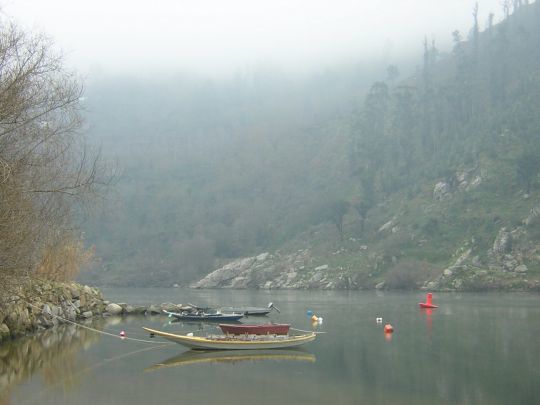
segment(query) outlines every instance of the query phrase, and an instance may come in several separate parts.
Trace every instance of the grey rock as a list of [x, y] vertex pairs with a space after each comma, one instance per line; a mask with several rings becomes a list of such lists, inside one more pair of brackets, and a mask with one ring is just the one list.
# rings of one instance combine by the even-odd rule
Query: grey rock
[[105, 307], [105, 311], [111, 315], [119, 315], [121, 314], [123, 310], [121, 306], [112, 302]]
[[476, 267], [482, 267], [482, 263], [479, 256], [474, 256], [471, 261], [472, 265]]
[[441, 181], [437, 183], [434, 187], [433, 192], [433, 198], [437, 201], [442, 201], [446, 199], [450, 196], [451, 189], [450, 185], [446, 182]]
[[162, 303], [161, 305], [161, 309], [170, 312], [176, 312], [180, 311], [180, 307], [177, 305], [173, 303]]
[[0, 326], [0, 341], [10, 336], [10, 330], [8, 326], [4, 323], [1, 323]]
[[255, 257], [258, 262], [263, 262], [267, 260], [267, 258], [271, 255], [267, 252], [261, 254]]
[[[146, 313], [146, 307], [144, 306], [134, 306], [132, 312], [133, 314], [137, 314], [141, 315]], [[129, 307], [125, 309], [127, 309], [130, 307], [128, 306]]]
[[93, 315], [92, 311], [86, 311], [81, 314], [81, 318], [88, 319], [93, 317]]
[[383, 232], [388, 230], [392, 228], [393, 224], [393, 220], [390, 220], [381, 226], [378, 230], [378, 232]]
[[535, 222], [540, 216], [540, 204], [534, 207], [530, 210], [529, 214], [523, 221], [523, 222], [525, 226], [529, 226]]
[[511, 272], [515, 270], [515, 269], [519, 264], [518, 262], [513, 256], [509, 255], [505, 255], [505, 257], [503, 261], [503, 266], [505, 270]]
[[161, 314], [162, 312], [160, 307], [156, 305], [152, 304], [153, 305], [148, 306], [146, 310], [146, 314], [150, 315], [154, 315]]
[[512, 236], [510, 232], [506, 232], [508, 231], [504, 227], [500, 229], [498, 234], [494, 242], [492, 250], [494, 254], [502, 254], [509, 253], [512, 248]]
[[522, 264], [515, 267], [514, 271], [518, 273], [524, 273], [528, 271], [528, 267], [524, 264]]

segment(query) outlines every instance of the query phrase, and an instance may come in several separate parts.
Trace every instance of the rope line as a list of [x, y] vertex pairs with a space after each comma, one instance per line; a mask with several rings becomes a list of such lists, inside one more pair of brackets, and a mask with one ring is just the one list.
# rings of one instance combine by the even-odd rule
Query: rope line
[[294, 328], [290, 328], [290, 330], [292, 330], [305, 333], [323, 334], [327, 333], [328, 332], [322, 331], [315, 331], [303, 330]]
[[[111, 362], [134, 355], [139, 353], [162, 348], [170, 346], [176, 343], [166, 343], [158, 346], [151, 347], [147, 347], [126, 353], [108, 359], [104, 359], [97, 363], [91, 366], [89, 366], [72, 375], [72, 377], [78, 377], [83, 375], [95, 369], [97, 369]], [[41, 402], [43, 399], [43, 394], [47, 393], [51, 391], [63, 382], [65, 380], [61, 380], [48, 386], [40, 391], [37, 395], [25, 402], [26, 404]]]
[[[123, 340], [129, 340], [137, 342], [155, 344], [163, 344], [158, 342], [149, 340], [142, 339], [132, 338], [125, 336], [121, 336], [111, 333], [99, 330], [68, 319], [61, 316], [52, 314], [51, 312], [47, 314], [63, 321], [97, 333], [108, 336]], [[26, 300], [22, 299], [26, 304], [39, 310], [43, 310], [40, 307]]]

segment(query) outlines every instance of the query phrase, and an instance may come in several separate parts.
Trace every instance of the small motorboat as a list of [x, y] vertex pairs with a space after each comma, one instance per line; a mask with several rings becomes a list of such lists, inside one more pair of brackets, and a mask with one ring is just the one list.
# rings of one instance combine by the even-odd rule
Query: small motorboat
[[274, 349], [280, 349], [299, 346], [316, 340], [316, 334], [312, 332], [307, 334], [297, 335], [238, 335], [234, 336], [228, 335], [210, 335], [205, 337], [201, 337], [189, 335], [181, 335], [152, 329], [143, 327], [143, 329], [151, 334], [151, 336], [158, 336], [196, 350], [251, 350]]
[[232, 321], [237, 321], [245, 316], [241, 313], [220, 313], [222, 312], [209, 313], [201, 311], [194, 311], [190, 312], [186, 311], [179, 313], [163, 310], [163, 312], [169, 316], [179, 320], [188, 321], [211, 321], [215, 322]]
[[219, 326], [225, 334], [239, 335], [244, 334], [265, 335], [269, 334], [284, 335], [288, 335], [290, 326], [289, 324], [266, 323], [264, 324], [219, 324]]
[[264, 316], [269, 314], [273, 310], [280, 312], [278, 308], [274, 306], [271, 301], [266, 307], [224, 307], [220, 310], [224, 311], [244, 314], [246, 316]]

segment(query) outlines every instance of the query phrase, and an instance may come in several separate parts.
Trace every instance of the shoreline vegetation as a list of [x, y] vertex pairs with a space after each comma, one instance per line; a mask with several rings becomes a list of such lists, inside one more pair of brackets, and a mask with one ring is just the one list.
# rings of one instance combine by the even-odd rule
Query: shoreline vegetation
[[0, 340], [52, 326], [58, 322], [54, 315], [73, 320], [103, 312], [104, 303], [98, 290], [66, 282], [74, 279], [82, 266], [92, 258], [93, 250], [85, 247], [84, 240], [75, 218], [97, 198], [110, 181], [99, 151], [88, 145], [82, 130], [81, 103], [83, 88], [75, 73], [66, 69], [62, 56], [47, 35], [23, 31], [3, 13], [0, 17]]

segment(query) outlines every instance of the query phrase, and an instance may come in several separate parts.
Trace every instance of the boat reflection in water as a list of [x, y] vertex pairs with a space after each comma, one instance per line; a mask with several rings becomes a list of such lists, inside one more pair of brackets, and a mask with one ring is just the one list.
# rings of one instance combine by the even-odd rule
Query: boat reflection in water
[[301, 349], [283, 349], [279, 350], [273, 349], [267, 350], [233, 351], [229, 350], [210, 350], [206, 351], [196, 350], [190, 350], [145, 369], [145, 371], [154, 371], [163, 368], [200, 364], [230, 363], [268, 361], [281, 362], [293, 361], [314, 363], [316, 360], [316, 356]]
[[[81, 370], [86, 366], [77, 356], [81, 349], [88, 348], [99, 341], [100, 335], [88, 330], [71, 325], [61, 325], [52, 329], [44, 331], [34, 336], [25, 337], [3, 343], [0, 347], [0, 404], [9, 403], [12, 389], [25, 381], [35, 374], [40, 374], [45, 384], [50, 387], [59, 385], [66, 389], [70, 388], [79, 384], [82, 378]], [[102, 329], [104, 321], [99, 325], [93, 325]]]

